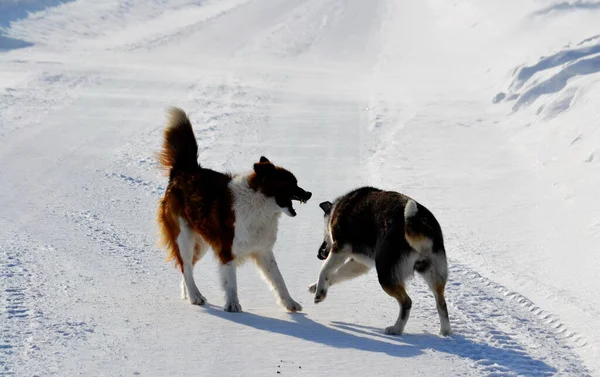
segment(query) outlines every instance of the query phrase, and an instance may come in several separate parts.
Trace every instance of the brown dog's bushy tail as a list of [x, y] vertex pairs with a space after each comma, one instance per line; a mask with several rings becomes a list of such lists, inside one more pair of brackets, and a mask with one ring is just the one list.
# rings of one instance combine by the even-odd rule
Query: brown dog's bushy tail
[[174, 261], [177, 268], [183, 273], [183, 263], [177, 242], [177, 238], [181, 230], [178, 221], [179, 214], [181, 213], [181, 209], [171, 193], [167, 193], [160, 203], [158, 213], [159, 237], [159, 245], [165, 248], [167, 252], [167, 261]]
[[170, 174], [175, 171], [192, 172], [198, 170], [199, 166], [197, 159], [198, 157], [198, 148], [193, 131], [192, 126], [185, 112], [179, 108], [173, 107], [168, 110], [168, 118], [167, 127], [164, 132], [164, 139], [162, 149], [158, 155], [158, 160], [165, 170]]
[[168, 119], [167, 126], [164, 132], [164, 138], [162, 148], [156, 156], [159, 162], [171, 178], [165, 194], [160, 203], [158, 213], [158, 221], [160, 237], [160, 243], [167, 249], [167, 260], [174, 260], [177, 267], [183, 272], [183, 265], [177, 242], [180, 229], [178, 220], [183, 212], [182, 204], [173, 190], [179, 190], [171, 185], [174, 172], [191, 173], [197, 172], [200, 166], [197, 161], [198, 155], [198, 148], [191, 124], [186, 114], [182, 109], [173, 107], [168, 110]]

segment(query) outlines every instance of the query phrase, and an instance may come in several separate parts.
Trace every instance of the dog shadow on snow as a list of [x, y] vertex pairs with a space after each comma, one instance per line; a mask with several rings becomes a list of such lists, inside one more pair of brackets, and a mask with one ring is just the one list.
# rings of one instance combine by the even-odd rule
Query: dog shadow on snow
[[426, 333], [420, 334], [405, 334], [401, 336], [389, 336], [384, 334], [382, 329], [336, 321], [332, 322], [330, 327], [314, 321], [303, 313], [297, 313], [289, 314], [290, 321], [277, 318], [263, 316], [247, 312], [239, 313], [232, 313], [224, 312], [222, 308], [207, 303], [203, 308], [205, 313], [229, 321], [263, 331], [285, 335], [336, 348], [346, 348], [369, 352], [383, 353], [390, 356], [403, 358], [417, 356], [423, 354], [426, 349], [454, 355], [471, 360], [496, 372], [512, 372], [529, 374], [534, 370], [537, 375], [552, 375], [556, 373], [556, 369], [540, 360], [535, 359], [528, 355], [523, 350], [512, 348], [498, 348], [487, 344], [475, 342], [458, 334], [446, 337]]
[[384, 353], [391, 356], [408, 357], [419, 355], [423, 351], [411, 345], [405, 345], [368, 338], [326, 326], [311, 319], [304, 313], [290, 313], [289, 317], [292, 321], [263, 316], [247, 312], [237, 313], [227, 313], [220, 307], [208, 303], [202, 306], [205, 313], [236, 323], [264, 331], [285, 335], [336, 348], [347, 348], [365, 351]]
[[[518, 345], [510, 345], [510, 347], [495, 347], [491, 344], [481, 343], [455, 333], [448, 337], [444, 337], [429, 333], [413, 334], [408, 333], [398, 337], [393, 337], [383, 334], [382, 330], [373, 327], [335, 321], [331, 324], [336, 328], [356, 333], [385, 338], [403, 344], [409, 344], [420, 350], [426, 349], [454, 355], [467, 359], [483, 367], [490, 373], [529, 375], [549, 376], [557, 373], [556, 369], [541, 360], [535, 359]], [[509, 334], [502, 333], [501, 338], [510, 338]], [[498, 330], [498, 335], [502, 332]]]

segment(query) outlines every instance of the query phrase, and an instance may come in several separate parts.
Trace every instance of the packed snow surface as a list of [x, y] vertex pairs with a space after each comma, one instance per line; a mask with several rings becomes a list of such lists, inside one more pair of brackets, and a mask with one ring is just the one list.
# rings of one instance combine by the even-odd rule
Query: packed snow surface
[[[600, 3], [592, 0], [453, 0], [129, 0], [0, 0], [0, 374], [20, 376], [74, 375], [141, 376], [493, 376], [600, 375], [600, 109]], [[292, 218], [282, 217], [275, 254], [292, 297], [303, 304], [303, 313], [286, 314], [250, 263], [238, 271], [239, 295], [245, 313], [226, 313], [214, 258], [205, 258], [194, 270], [199, 287], [210, 303], [195, 307], [179, 297], [180, 274], [156, 245], [156, 208], [168, 181], [156, 164], [167, 106], [181, 106], [193, 121], [201, 165], [223, 171], [244, 172], [262, 155], [290, 170], [314, 197]], [[398, 316], [398, 304], [380, 289], [375, 272], [331, 289], [326, 301], [316, 306], [306, 288], [316, 280], [320, 262], [316, 257], [323, 235], [322, 213], [317, 204], [364, 184], [401, 191], [428, 207], [442, 223], [451, 272], [446, 294], [454, 335], [441, 338], [433, 295], [418, 277], [408, 287], [414, 306], [403, 336], [387, 336], [383, 332]]]

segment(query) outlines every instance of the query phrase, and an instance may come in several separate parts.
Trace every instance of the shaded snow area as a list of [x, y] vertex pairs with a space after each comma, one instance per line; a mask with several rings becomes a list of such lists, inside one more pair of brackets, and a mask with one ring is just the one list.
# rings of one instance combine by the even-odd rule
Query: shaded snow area
[[[600, 198], [600, 2], [588, 0], [452, 0], [118, 0], [0, 0], [0, 375], [14, 376], [600, 376]], [[301, 186], [314, 194], [308, 204], [297, 206], [298, 217], [281, 219], [275, 254], [291, 295], [304, 306], [303, 313], [290, 314], [280, 307], [251, 263], [237, 270], [242, 313], [226, 313], [215, 258], [204, 258], [195, 268], [195, 278], [208, 304], [195, 307], [179, 297], [180, 274], [157, 246], [156, 208], [168, 182], [155, 161], [166, 120], [165, 108], [174, 105], [184, 108], [193, 123], [202, 165], [222, 171], [245, 172], [263, 155], [294, 172]], [[325, 302], [315, 305], [307, 287], [316, 280], [321, 262], [315, 257], [323, 236], [323, 216], [318, 204], [364, 184], [404, 192], [433, 211], [444, 230], [450, 273], [446, 296], [454, 334], [442, 338], [433, 296], [421, 278], [412, 279], [407, 288], [414, 305], [403, 336], [388, 336], [382, 331], [398, 317], [398, 304], [381, 290], [375, 272], [332, 288]]]

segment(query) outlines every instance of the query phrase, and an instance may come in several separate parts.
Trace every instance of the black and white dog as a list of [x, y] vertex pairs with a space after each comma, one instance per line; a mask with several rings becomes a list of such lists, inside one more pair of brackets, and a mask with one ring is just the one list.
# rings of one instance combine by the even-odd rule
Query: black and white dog
[[451, 332], [444, 292], [448, 276], [447, 262], [441, 227], [431, 212], [423, 206], [412, 199], [400, 193], [382, 190], [370, 187], [362, 187], [336, 199], [333, 203], [324, 202], [319, 205], [325, 212], [325, 233], [324, 240], [318, 252], [318, 258], [325, 261], [320, 270], [318, 281], [309, 287], [310, 293], [315, 293], [314, 302], [319, 303], [325, 299], [329, 286], [362, 275], [375, 265], [380, 285], [386, 293], [396, 299], [400, 306], [399, 317], [394, 325], [385, 329], [385, 334], [402, 334], [409, 316], [412, 302], [406, 291], [405, 283], [416, 271], [423, 277], [434, 294], [441, 324], [440, 334], [448, 336]]

